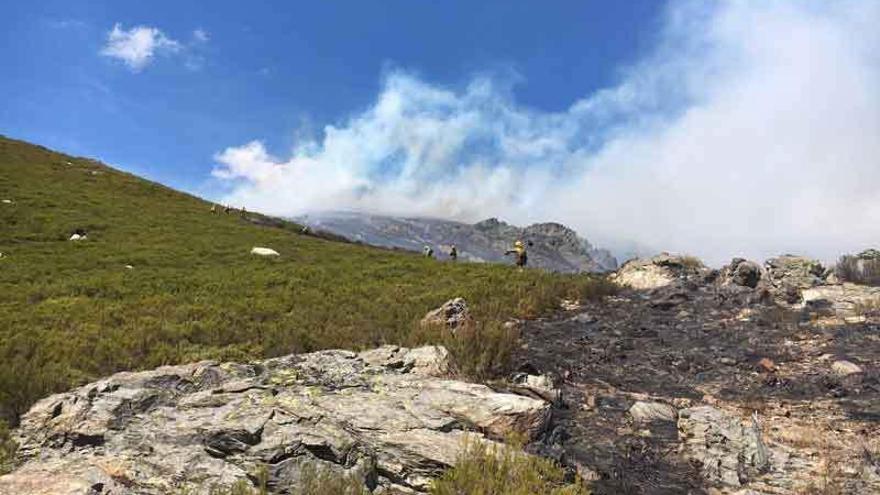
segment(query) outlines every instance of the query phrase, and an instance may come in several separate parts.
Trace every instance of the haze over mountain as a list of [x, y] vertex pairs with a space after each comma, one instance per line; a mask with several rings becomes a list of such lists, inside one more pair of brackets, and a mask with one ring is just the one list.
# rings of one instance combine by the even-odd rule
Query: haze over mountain
[[492, 218], [473, 224], [438, 219], [382, 216], [351, 212], [326, 212], [298, 217], [297, 221], [318, 229], [372, 245], [419, 251], [429, 245], [439, 259], [447, 259], [451, 246], [456, 245], [460, 259], [477, 262], [512, 263], [512, 258], [504, 254], [517, 239], [528, 243], [529, 266], [560, 272], [599, 272], [617, 269], [617, 261], [609, 251], [596, 248], [570, 228], [557, 223], [540, 223], [520, 228]]

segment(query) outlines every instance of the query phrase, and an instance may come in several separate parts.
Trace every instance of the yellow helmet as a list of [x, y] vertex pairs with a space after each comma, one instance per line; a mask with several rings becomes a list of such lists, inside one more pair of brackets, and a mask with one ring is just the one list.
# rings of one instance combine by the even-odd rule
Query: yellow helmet
[[523, 242], [521, 240], [517, 240], [514, 245], [514, 246], [519, 248], [523, 247]]

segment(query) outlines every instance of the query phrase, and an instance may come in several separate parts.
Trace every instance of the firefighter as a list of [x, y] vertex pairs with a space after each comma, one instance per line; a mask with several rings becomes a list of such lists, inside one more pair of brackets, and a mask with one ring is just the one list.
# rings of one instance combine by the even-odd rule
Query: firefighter
[[506, 251], [504, 255], [508, 255], [512, 254], [515, 255], [515, 262], [516, 266], [522, 269], [526, 266], [527, 262], [527, 254], [526, 249], [524, 244], [521, 240], [517, 240], [514, 244], [513, 249]]

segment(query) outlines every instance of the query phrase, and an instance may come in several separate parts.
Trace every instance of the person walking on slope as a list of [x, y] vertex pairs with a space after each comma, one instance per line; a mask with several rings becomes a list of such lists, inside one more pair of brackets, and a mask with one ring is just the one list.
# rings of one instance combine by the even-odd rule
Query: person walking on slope
[[514, 244], [514, 248], [505, 252], [505, 257], [506, 255], [515, 254], [515, 262], [516, 266], [522, 269], [526, 266], [527, 262], [527, 254], [525, 246], [521, 240], [517, 240]]
[[452, 261], [457, 261], [458, 254], [456, 246], [453, 244], [450, 249], [449, 256]]

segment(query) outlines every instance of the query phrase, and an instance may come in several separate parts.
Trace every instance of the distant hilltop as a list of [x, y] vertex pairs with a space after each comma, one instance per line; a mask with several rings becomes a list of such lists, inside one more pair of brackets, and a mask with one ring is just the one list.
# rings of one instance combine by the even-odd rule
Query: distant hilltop
[[523, 228], [492, 218], [473, 224], [439, 219], [399, 217], [368, 214], [355, 212], [325, 212], [301, 216], [295, 220], [311, 227], [345, 237], [351, 240], [378, 246], [416, 251], [420, 251], [426, 246], [431, 247], [438, 259], [447, 259], [451, 245], [456, 245], [460, 260], [475, 262], [510, 263], [513, 259], [504, 255], [516, 240], [523, 240], [527, 245], [529, 266], [556, 272], [572, 273], [583, 272], [602, 272], [616, 270], [618, 262], [608, 250], [596, 248], [572, 229], [562, 224], [551, 222], [534, 224]]

